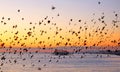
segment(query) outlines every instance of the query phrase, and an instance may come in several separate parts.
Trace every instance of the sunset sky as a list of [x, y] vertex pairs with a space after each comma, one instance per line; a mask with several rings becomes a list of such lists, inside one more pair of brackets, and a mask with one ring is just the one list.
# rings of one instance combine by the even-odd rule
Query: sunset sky
[[[1, 47], [44, 47], [63, 46], [106, 46], [108, 45], [113, 46], [120, 45], [120, 0], [0, 0], [0, 43]], [[52, 7], [56, 8], [52, 10]], [[17, 11], [20, 10], [20, 12]]]

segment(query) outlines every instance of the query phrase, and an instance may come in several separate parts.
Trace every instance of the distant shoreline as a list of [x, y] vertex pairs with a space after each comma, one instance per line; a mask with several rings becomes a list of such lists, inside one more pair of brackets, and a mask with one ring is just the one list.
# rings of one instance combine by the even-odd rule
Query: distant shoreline
[[114, 49], [106, 49], [100, 48], [94, 47], [96, 48], [92, 47], [94, 48], [87, 48], [87, 49], [84, 47], [78, 47], [68, 48], [64, 48], [60, 47], [62, 48], [0, 48], [0, 52], [3, 53], [3, 52], [12, 53], [18, 53], [16, 52], [20, 53], [31, 52], [40, 53], [38, 52], [43, 53], [53, 53], [55, 49], [60, 49], [68, 51], [70, 54], [80, 53], [84, 53], [95, 54], [108, 54], [119, 55], [120, 57], [120, 48], [118, 47], [119, 48], [112, 50]]

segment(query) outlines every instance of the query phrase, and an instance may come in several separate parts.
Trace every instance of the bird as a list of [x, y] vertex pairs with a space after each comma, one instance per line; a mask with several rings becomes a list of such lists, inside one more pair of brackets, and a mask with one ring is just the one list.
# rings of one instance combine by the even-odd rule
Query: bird
[[98, 4], [100, 5], [101, 3], [99, 0]]
[[20, 12], [20, 9], [16, 10], [19, 12]]
[[52, 11], [53, 10], [57, 8], [54, 6], [51, 7]]

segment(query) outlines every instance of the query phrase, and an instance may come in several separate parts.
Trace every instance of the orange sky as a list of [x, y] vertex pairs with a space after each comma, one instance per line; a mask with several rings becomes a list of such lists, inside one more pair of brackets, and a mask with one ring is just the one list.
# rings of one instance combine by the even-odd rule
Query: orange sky
[[[108, 1], [101, 1], [101, 4], [99, 5], [97, 0], [88, 2], [86, 0], [84, 1], [73, 1], [75, 0], [65, 1], [61, 0], [61, 1], [56, 0], [54, 1], [51, 0], [47, 1], [41, 0], [40, 2], [39, 0], [33, 1], [30, 0], [28, 5], [27, 2], [22, 0], [20, 1], [14, 0], [14, 2], [6, 0], [4, 1], [0, 1], [0, 9], [1, 7], [0, 14], [0, 41], [1, 47], [45, 47], [64, 46], [94, 46], [92, 45], [99, 46], [106, 46], [110, 45], [111, 46], [115, 46], [119, 44], [120, 42], [120, 30], [119, 23], [120, 19], [119, 14], [120, 7], [117, 0], [115, 1], [112, 0]], [[56, 6], [54, 10], [51, 10], [52, 6]], [[20, 12], [18, 12], [18, 9], [20, 9]], [[113, 3], [113, 5], [110, 4]], [[11, 18], [10, 19], [10, 20], [7, 19]], [[24, 20], [21, 19], [24, 18]], [[7, 4], [6, 6], [4, 5]], [[75, 8], [77, 7], [78, 9]]]

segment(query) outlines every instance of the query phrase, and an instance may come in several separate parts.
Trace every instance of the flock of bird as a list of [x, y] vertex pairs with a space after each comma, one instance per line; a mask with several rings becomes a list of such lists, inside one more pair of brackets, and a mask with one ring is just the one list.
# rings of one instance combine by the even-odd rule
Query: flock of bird
[[[42, 20], [38, 22], [34, 23], [33, 22], [29, 22], [29, 26], [30, 24], [32, 27], [24, 29], [25, 34], [23, 34], [22, 38], [20, 37], [19, 36], [20, 31], [16, 28], [19, 28], [19, 25], [14, 25], [11, 27], [13, 31], [9, 32], [9, 30], [5, 30], [5, 31], [0, 33], [0, 47], [2, 48], [6, 48], [6, 52], [5, 52], [1, 53], [0, 54], [1, 59], [0, 62], [0, 70], [1, 70], [1, 67], [4, 66], [4, 63], [17, 64], [18, 61], [17, 58], [13, 60], [11, 59], [6, 59], [6, 53], [8, 50], [8, 53], [12, 53], [10, 52], [9, 52], [12, 47], [13, 49], [16, 45], [20, 45], [20, 50], [22, 51], [17, 52], [17, 50], [14, 50], [13, 54], [16, 55], [18, 55], [18, 57], [21, 57], [21, 60], [25, 61], [28, 59], [22, 57], [24, 54], [24, 52], [27, 52], [33, 47], [29, 46], [27, 46], [26, 41], [27, 43], [31, 37], [34, 41], [35, 42], [30, 42], [30, 45], [34, 44], [39, 46], [36, 47], [39, 48], [45, 49], [47, 46], [49, 44], [48, 48], [49, 47], [55, 46], [52, 44], [54, 43], [50, 43], [47, 44], [44, 40], [40, 40], [39, 37], [36, 37], [36, 33], [37, 27], [41, 28], [41, 24], [44, 28], [45, 27], [47, 26], [49, 30], [47, 31], [46, 29], [40, 30], [39, 29], [39, 33], [37, 32], [38, 33], [40, 37], [44, 37], [44, 35], [46, 35], [48, 36], [44, 38], [48, 40], [47, 41], [51, 40], [54, 41], [56, 47], [57, 45], [58, 47], [63, 45], [64, 46], [86, 46], [86, 49], [88, 49], [87, 45], [88, 45], [89, 41], [91, 46], [99, 46], [103, 44], [104, 44], [104, 42], [108, 41], [116, 45], [116, 46], [120, 46], [120, 37], [118, 40], [112, 39], [113, 37], [112, 35], [114, 34], [116, 29], [119, 29], [119, 22], [120, 24], [119, 17], [119, 13], [118, 15], [115, 11], [114, 14], [115, 19], [113, 21], [112, 19], [111, 27], [112, 28], [108, 29], [108, 25], [106, 21], [105, 20], [106, 17], [104, 11], [101, 16], [97, 19], [95, 18], [91, 19], [89, 23], [86, 23], [89, 21], [83, 21], [82, 19], [78, 19], [78, 20], [74, 25], [74, 19], [72, 18], [70, 18], [69, 22], [68, 27], [73, 27], [67, 30], [63, 31], [65, 30], [63, 28], [58, 26], [57, 23], [52, 22], [52, 20], [48, 19], [51, 17], [47, 16]], [[12, 19], [10, 18], [2, 17], [0, 24], [6, 26], [9, 24], [6, 22], [5, 22], [7, 18], [7, 21], [11, 21]], [[2, 39], [3, 36], [4, 38], [7, 32], [11, 33], [14, 36], [10, 36], [8, 39], [7, 36], [5, 40]], [[32, 52], [29, 52], [29, 58], [31, 58], [31, 60], [34, 56], [35, 55], [30, 53]], [[67, 33], [64, 35], [70, 35], [70, 37], [64, 36], [61, 35], [62, 32]], [[51, 10], [55, 10], [56, 8], [57, 7], [53, 6], [52, 5]], [[97, 37], [97, 41], [95, 42], [93, 42], [93, 41], [95, 37]], [[53, 35], [49, 35], [49, 32], [54, 32]], [[16, 11], [19, 13], [22, 11], [19, 9]], [[7, 46], [6, 42], [9, 42], [10, 40], [9, 46]], [[26, 20], [24, 19], [26, 18], [21, 18], [22, 21]], [[57, 39], [58, 37], [60, 40], [61, 41], [56, 41]], [[60, 15], [58, 12], [57, 17], [61, 16]], [[40, 66], [39, 68], [38, 66], [38, 70], [41, 70]], [[93, 17], [94, 16], [97, 14], [93, 13]], [[53, 61], [50, 58], [49, 62]], [[24, 67], [27, 65], [23, 64], [23, 68]], [[58, 62], [59, 62], [59, 59], [55, 61]], [[101, 4], [101, 2], [98, 2], [98, 4]], [[100, 23], [102, 25], [100, 25], [96, 23]], [[30, 65], [34, 66], [36, 65], [32, 64]], [[46, 64], [42, 65], [45, 66], [46, 66]], [[54, 19], [54, 17], [51, 18]], [[91, 25], [89, 24], [90, 22], [91, 24]], [[37, 50], [36, 53], [38, 53]], [[83, 58], [83, 56], [80, 57]], [[40, 60], [37, 61], [40, 62]], [[0, 71], [2, 72], [4, 72], [4, 71]], [[75, 42], [73, 41], [76, 40]], [[23, 41], [24, 41], [26, 42], [22, 42]], [[75, 29], [76, 28], [78, 29]], [[44, 47], [41, 47], [42, 46]]]
[[[13, 71], [15, 70], [17, 72], [26, 71], [30, 71], [30, 72], [34, 71], [36, 72], [43, 71], [50, 66], [50, 65], [55, 64], [59, 65], [60, 63], [64, 62], [64, 60], [69, 63], [69, 60], [76, 59], [82, 60], [84, 57], [84, 59], [89, 57], [88, 54], [82, 53], [84, 54], [79, 54], [79, 56], [73, 55], [75, 54], [65, 55], [58, 55], [58, 56], [47, 53], [30, 52], [29, 53], [27, 49], [23, 49], [24, 52], [17, 52], [16, 50], [13, 52], [6, 52], [0, 53], [0, 59], [1, 57], [0, 62], [0, 72], [9, 72], [13, 70]], [[93, 55], [90, 56], [96, 59], [99, 58], [109, 58], [112, 56], [108, 54], [107, 55], [97, 54]]]
[[[46, 47], [63, 46], [88, 46], [86, 45], [95, 46], [99, 46], [103, 44], [108, 41], [109, 42], [111, 42], [110, 44], [108, 43], [109, 46], [112, 42], [113, 44], [119, 46], [120, 44], [120, 38], [117, 40], [116, 40], [112, 38], [115, 33], [116, 29], [119, 29], [119, 16], [115, 11], [114, 13], [115, 18], [116, 19], [112, 20], [111, 24], [108, 24], [105, 20], [105, 13], [102, 13], [102, 17], [101, 15], [98, 19], [93, 18], [90, 22], [86, 21], [82, 21], [82, 19], [78, 19], [78, 22], [75, 22], [75, 25], [74, 23], [74, 19], [71, 18], [69, 21], [69, 23], [66, 29], [63, 28], [58, 25], [50, 20], [48, 16], [47, 16], [42, 20], [38, 22], [34, 23], [33, 22], [29, 22], [29, 24], [33, 27], [28, 28], [24, 28], [24, 32], [26, 33], [20, 33], [19, 26], [20, 25], [16, 25], [18, 24], [12, 26], [12, 30], [14, 31], [5, 30], [5, 31], [0, 33], [0, 44], [1, 48], [7, 48], [7, 47], [11, 48], [16, 46], [26, 48], [31, 48], [31, 45], [33, 45], [39, 48], [40, 47]], [[8, 25], [7, 22], [5, 22], [6, 17], [2, 17], [1, 24], [2, 24], [6, 26]], [[8, 39], [6, 36], [6, 35], [8, 32], [11, 36], [10, 35]], [[54, 10], [56, 7], [53, 6], [51, 9]], [[10, 19], [12, 18], [7, 18], [8, 21], [12, 20]], [[29, 42], [31, 38], [34, 41]], [[57, 16], [60, 16], [59, 12]], [[95, 13], [93, 13], [93, 16], [95, 16]], [[20, 19], [24, 20], [26, 19], [22, 18]], [[26, 43], [28, 42], [30, 43], [27, 45]], [[22, 11], [18, 10], [19, 13]], [[45, 27], [43, 30], [42, 27]], [[111, 25], [111, 27], [108, 26]], [[49, 34], [52, 33], [52, 35]], [[64, 35], [62, 34], [63, 32], [64, 34]], [[1, 38], [5, 37], [4, 38], [4, 39]], [[21, 34], [22, 36], [19, 35]], [[67, 35], [69, 36], [64, 36]], [[6, 44], [8, 43], [9, 45]], [[38, 28], [39, 26], [39, 30]], [[41, 40], [40, 38], [41, 36]], [[97, 41], [96, 39], [97, 37]]]

